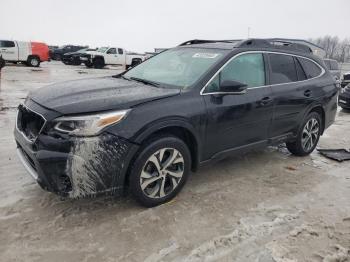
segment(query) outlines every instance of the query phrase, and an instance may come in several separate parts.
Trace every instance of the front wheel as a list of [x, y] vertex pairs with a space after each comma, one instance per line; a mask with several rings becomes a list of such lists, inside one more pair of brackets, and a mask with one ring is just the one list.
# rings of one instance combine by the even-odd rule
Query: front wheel
[[94, 64], [94, 68], [98, 69], [102, 69], [105, 65], [104, 61], [102, 61], [104, 60], [100, 58], [96, 58], [95, 60], [94, 58], [93, 66]]
[[304, 121], [302, 127], [299, 132], [295, 141], [286, 143], [287, 149], [293, 154], [299, 156], [305, 156], [310, 154], [316, 147], [320, 137], [321, 133], [322, 122], [321, 117], [317, 112], [311, 112]]
[[184, 142], [177, 137], [169, 136], [158, 137], [149, 141], [142, 147], [131, 168], [129, 183], [131, 193], [138, 202], [144, 206], [149, 207], [156, 206], [169, 201], [177, 195], [184, 185], [190, 172], [191, 156], [188, 148]]

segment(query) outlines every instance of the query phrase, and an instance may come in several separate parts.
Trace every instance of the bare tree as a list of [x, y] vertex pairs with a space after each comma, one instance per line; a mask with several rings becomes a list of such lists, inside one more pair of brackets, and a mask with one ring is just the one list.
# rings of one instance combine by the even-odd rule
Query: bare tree
[[335, 59], [339, 61], [340, 62], [346, 62], [350, 60], [350, 39], [346, 39], [340, 40], [337, 36], [333, 36], [328, 35], [321, 37], [309, 40], [309, 41], [321, 47], [325, 50], [327, 59], [328, 58]]

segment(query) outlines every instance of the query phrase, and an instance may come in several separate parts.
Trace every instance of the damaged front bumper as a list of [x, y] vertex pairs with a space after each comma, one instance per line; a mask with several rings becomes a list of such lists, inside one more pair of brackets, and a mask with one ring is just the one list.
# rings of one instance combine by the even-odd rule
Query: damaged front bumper
[[49, 135], [44, 132], [38, 135], [35, 141], [28, 140], [23, 132], [16, 128], [14, 132], [15, 138], [17, 145], [17, 152], [20, 160], [28, 172], [37, 182], [43, 189], [64, 196], [76, 198], [99, 194], [120, 194], [125, 188], [125, 179], [129, 164], [132, 158], [138, 149], [138, 145], [116, 135], [106, 132], [94, 137], [67, 137]]

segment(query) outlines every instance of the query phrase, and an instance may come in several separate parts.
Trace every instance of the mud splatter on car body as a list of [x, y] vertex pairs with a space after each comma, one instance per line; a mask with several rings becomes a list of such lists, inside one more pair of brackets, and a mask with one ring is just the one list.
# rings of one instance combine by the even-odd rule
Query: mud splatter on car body
[[[70, 179], [72, 185], [72, 189], [69, 193], [69, 196], [74, 198], [94, 194], [101, 191], [112, 191], [114, 187], [110, 188], [110, 181], [114, 186], [120, 175], [119, 171], [123, 169], [124, 165], [123, 159], [128, 149], [128, 145], [121, 139], [111, 139], [111, 135], [106, 135], [81, 139], [76, 139], [73, 145], [67, 161], [67, 168], [66, 172]], [[110, 141], [113, 140], [113, 143], [106, 143]]]

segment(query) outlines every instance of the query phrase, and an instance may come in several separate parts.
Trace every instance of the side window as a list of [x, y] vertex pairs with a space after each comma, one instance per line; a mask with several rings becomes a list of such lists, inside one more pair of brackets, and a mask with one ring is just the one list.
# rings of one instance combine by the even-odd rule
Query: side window
[[294, 60], [293, 56], [288, 55], [276, 54], [269, 54], [269, 59], [271, 68], [270, 79], [271, 84], [279, 84], [293, 82], [298, 81], [297, 74], [294, 62]]
[[331, 70], [339, 70], [339, 67], [337, 61], [330, 61]]
[[294, 57], [295, 67], [296, 67], [297, 75], [299, 81], [306, 80], [307, 78], [305, 73], [300, 63], [296, 57]]
[[116, 48], [110, 48], [107, 52], [107, 54], [116, 54]]
[[118, 47], [118, 52], [119, 54], [123, 54], [123, 49], [119, 48]]
[[322, 72], [321, 68], [313, 62], [311, 60], [303, 58], [298, 58], [305, 72], [308, 79], [313, 78], [319, 76]]
[[232, 80], [240, 82], [245, 84], [249, 87], [265, 86], [265, 71], [263, 55], [259, 53], [255, 53], [253, 54], [244, 54], [239, 56], [235, 58], [225, 66], [222, 70], [211, 82], [206, 88], [206, 92], [220, 92], [220, 85], [223, 81]]
[[0, 41], [0, 47], [8, 48], [15, 47], [15, 43], [12, 41]]

